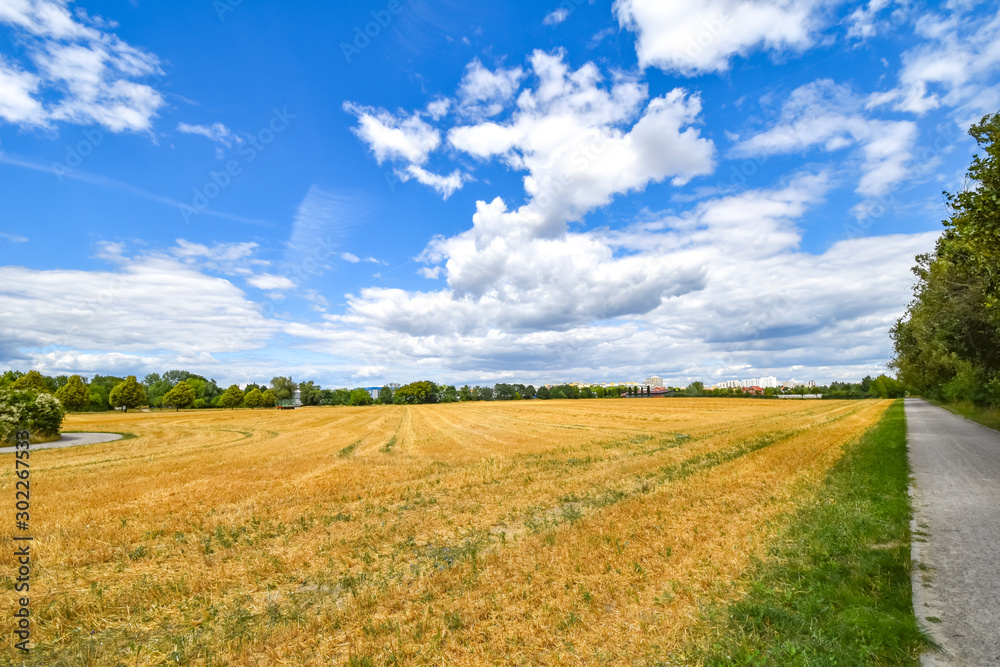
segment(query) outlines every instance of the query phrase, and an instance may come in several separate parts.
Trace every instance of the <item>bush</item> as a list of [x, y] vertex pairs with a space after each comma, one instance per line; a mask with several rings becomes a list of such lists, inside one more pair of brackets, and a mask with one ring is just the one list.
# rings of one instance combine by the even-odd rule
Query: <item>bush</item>
[[63, 406], [57, 399], [49, 394], [28, 390], [11, 390], [0, 392], [0, 441], [12, 441], [18, 429], [26, 427], [36, 439], [51, 439], [58, 436], [65, 413]]

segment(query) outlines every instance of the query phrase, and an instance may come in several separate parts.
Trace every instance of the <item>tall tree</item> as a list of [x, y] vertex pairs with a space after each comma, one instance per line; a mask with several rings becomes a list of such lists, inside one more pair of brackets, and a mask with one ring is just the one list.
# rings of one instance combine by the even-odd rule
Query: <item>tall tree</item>
[[195, 398], [194, 392], [185, 379], [174, 385], [172, 389], [163, 396], [162, 403], [163, 407], [172, 407], [179, 411], [179, 409], [189, 407], [194, 404]]
[[969, 130], [982, 152], [974, 157], [967, 174], [968, 186], [961, 193], [945, 194], [950, 214], [933, 253], [919, 256], [913, 270], [918, 279], [914, 289], [914, 298], [905, 314], [891, 329], [895, 354], [891, 364], [904, 384], [930, 397], [1000, 405], [1000, 201], [1000, 116], [990, 113]]
[[385, 384], [379, 391], [378, 399], [381, 404], [388, 405], [393, 403], [393, 399], [394, 393], [392, 388]]
[[148, 403], [145, 388], [139, 383], [134, 375], [130, 375], [112, 389], [109, 395], [109, 404], [114, 408], [122, 407], [126, 413], [131, 408], [145, 407]]
[[233, 384], [221, 395], [220, 404], [223, 408], [234, 409], [244, 403], [244, 396], [242, 391], [238, 385]]
[[261, 405], [264, 407], [275, 407], [277, 404], [277, 398], [275, 394], [271, 389], [266, 389], [262, 394], [262, 400]]
[[69, 411], [79, 411], [84, 409], [90, 405], [90, 390], [85, 381], [80, 375], [71, 375], [63, 386], [58, 389], [55, 396]]
[[256, 387], [244, 395], [244, 403], [246, 407], [253, 409], [262, 405], [263, 401], [262, 393], [259, 388]]
[[280, 401], [291, 400], [297, 387], [290, 377], [285, 377], [279, 376], [272, 378], [270, 384], [271, 388], [276, 397]]

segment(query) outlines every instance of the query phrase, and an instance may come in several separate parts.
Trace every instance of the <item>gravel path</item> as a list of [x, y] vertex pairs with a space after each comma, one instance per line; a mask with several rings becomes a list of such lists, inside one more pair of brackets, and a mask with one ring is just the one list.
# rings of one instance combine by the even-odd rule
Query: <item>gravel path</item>
[[905, 399], [908, 430], [909, 456], [914, 480], [911, 491], [914, 501], [913, 579], [915, 612], [919, 623], [943, 650], [921, 657], [924, 665], [1000, 665], [1000, 432], [984, 427], [919, 399]]
[[[59, 441], [40, 444], [31, 444], [30, 451], [46, 449], [57, 449], [79, 445], [94, 444], [113, 441], [121, 438], [121, 434], [111, 433], [64, 433]], [[16, 447], [4, 447], [0, 449], [0, 454], [11, 453], [16, 451]]]

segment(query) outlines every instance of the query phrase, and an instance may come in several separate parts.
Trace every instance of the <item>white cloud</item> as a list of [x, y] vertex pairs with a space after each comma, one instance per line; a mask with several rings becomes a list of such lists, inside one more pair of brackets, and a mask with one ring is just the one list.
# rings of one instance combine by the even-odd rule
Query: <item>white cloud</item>
[[543, 25], [556, 25], [560, 24], [566, 20], [570, 13], [568, 9], [564, 7], [557, 9], [545, 16], [543, 20]]
[[247, 278], [247, 283], [259, 289], [266, 290], [291, 289], [296, 287], [296, 284], [286, 277], [267, 273], [263, 273], [258, 275]]
[[227, 127], [221, 123], [214, 123], [210, 126], [196, 125], [192, 125], [182, 122], [178, 124], [177, 131], [188, 134], [200, 135], [216, 143], [220, 143], [227, 147], [231, 147], [235, 143], [243, 141], [238, 137]]
[[152, 86], [135, 81], [139, 78], [163, 74], [155, 55], [125, 43], [107, 30], [112, 25], [99, 19], [92, 19], [81, 11], [73, 17], [65, 2], [42, 0], [9, 1], [0, 4], [0, 24], [11, 26], [17, 38], [27, 46], [28, 59], [37, 71], [28, 73], [25, 63], [13, 64], [0, 59], [0, 117], [11, 123], [28, 126], [50, 126], [54, 121], [86, 125], [97, 124], [112, 132], [149, 130], [153, 119], [164, 103], [162, 96]]
[[362, 260], [354, 254], [347, 252], [345, 252], [340, 255], [343, 260], [352, 263], [358, 263]]
[[406, 182], [412, 178], [424, 185], [431, 187], [442, 195], [443, 199], [447, 200], [453, 193], [460, 189], [470, 176], [457, 169], [447, 175], [441, 175], [430, 172], [416, 165], [410, 165], [404, 170], [394, 172], [401, 181]]
[[227, 280], [209, 276], [169, 255], [157, 253], [133, 257], [126, 256], [120, 247], [109, 250], [117, 261], [118, 271], [37, 270], [14, 266], [0, 267], [0, 310], [6, 314], [0, 323], [1, 346], [9, 359], [15, 349], [30, 350], [56, 346], [78, 351], [113, 350], [122, 353], [157, 354], [211, 354], [260, 348], [276, 328], [262, 317], [256, 305], [246, 299], [243, 292]]
[[645, 103], [647, 87], [629, 78], [620, 78], [608, 87], [602, 86], [600, 71], [591, 63], [572, 72], [564, 62], [562, 53], [549, 54], [537, 51], [531, 56], [532, 70], [538, 80], [536, 88], [524, 90], [518, 98], [516, 110], [507, 122], [485, 122], [453, 128], [448, 135], [450, 145], [480, 159], [500, 157], [510, 168], [527, 172], [523, 183], [530, 202], [509, 221], [526, 232], [543, 235], [558, 234], [569, 220], [578, 219], [593, 208], [605, 205], [616, 194], [642, 189], [649, 183], [672, 177], [675, 183], [682, 183], [694, 176], [709, 173], [713, 167], [714, 146], [694, 128], [701, 110], [700, 100], [679, 89]]
[[15, 66], [8, 64], [4, 58], [0, 55], [0, 117], [12, 124], [35, 125], [45, 125], [46, 114], [41, 104], [34, 96], [37, 92], [41, 83], [39, 78], [35, 75], [21, 70]]
[[660, 0], [615, 0], [614, 9], [620, 25], [637, 34], [636, 49], [641, 67], [655, 66], [664, 70], [689, 75], [728, 70], [731, 58], [736, 55], [745, 56], [757, 49], [774, 51], [801, 50], [810, 46], [819, 23], [817, 11], [823, 4], [815, 0], [680, 0], [668, 2]]
[[[559, 367], [567, 379], [634, 379], [657, 367], [668, 377], [703, 380], [797, 365], [796, 374], [811, 379], [850, 378], [873, 371], [888, 355], [887, 329], [901, 312], [910, 290], [912, 257], [933, 247], [936, 233], [842, 240], [819, 255], [800, 251], [798, 222], [824, 197], [829, 184], [822, 175], [802, 175], [784, 188], [751, 192], [705, 201], [686, 213], [649, 218], [621, 231], [597, 230], [532, 241], [513, 248], [477, 247], [471, 231], [433, 244], [429, 251], [449, 260], [442, 269], [450, 281], [477, 262], [484, 262], [479, 293], [450, 288], [429, 292], [374, 288], [350, 297], [348, 314], [327, 316], [327, 325], [295, 325], [286, 330], [317, 350], [337, 347], [372, 366], [390, 368], [395, 378], [433, 377], [453, 381], [503, 373], [522, 381], [556, 381], [552, 370]], [[503, 214], [501, 203], [481, 205], [476, 224]], [[871, 291], [872, 280], [881, 286], [876, 294]]]
[[468, 116], [481, 117], [494, 116], [502, 112], [512, 99], [525, 73], [520, 67], [508, 69], [499, 68], [490, 72], [477, 58], [468, 64], [458, 90], [459, 110]]
[[920, 114], [943, 107], [959, 110], [958, 123], [965, 125], [988, 112], [995, 112], [1000, 105], [1000, 87], [996, 82], [996, 72], [1000, 62], [1000, 10], [993, 6], [993, 13], [976, 12], [963, 16], [963, 7], [953, 7], [954, 12], [948, 15], [930, 14], [920, 17], [915, 30], [926, 41], [903, 54], [903, 67], [899, 75], [899, 85], [894, 89], [872, 95], [869, 104], [873, 107], [888, 105], [897, 110]]
[[736, 156], [772, 155], [802, 151], [818, 146], [827, 151], [836, 151], [855, 146], [859, 147], [862, 173], [856, 191], [863, 196], [879, 196], [906, 178], [918, 132], [916, 124], [909, 121], [889, 121], [873, 119], [864, 116], [862, 102], [845, 86], [840, 86], [829, 80], [820, 80], [803, 86], [793, 91], [783, 105], [779, 121], [774, 127], [741, 141], [733, 151]]
[[445, 98], [440, 98], [429, 102], [426, 108], [428, 115], [434, 120], [440, 120], [450, 111], [452, 104], [452, 100]]
[[11, 243], [24, 243], [29, 240], [25, 237], [4, 232], [0, 232], [0, 241], [5, 241]]
[[376, 109], [357, 105], [348, 102], [344, 104], [344, 109], [358, 117], [358, 125], [352, 131], [369, 146], [380, 165], [385, 161], [401, 159], [414, 164], [424, 164], [432, 152], [437, 149], [441, 142], [440, 133], [421, 118], [419, 114], [398, 117], [383, 109]]

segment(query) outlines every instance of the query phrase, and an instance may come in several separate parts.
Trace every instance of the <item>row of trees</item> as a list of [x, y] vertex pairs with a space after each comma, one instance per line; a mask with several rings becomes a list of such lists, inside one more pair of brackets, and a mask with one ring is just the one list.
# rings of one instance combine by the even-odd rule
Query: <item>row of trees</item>
[[[233, 384], [223, 391], [214, 381], [195, 374], [175, 370], [162, 374], [148, 374], [141, 383], [134, 377], [97, 376], [89, 383], [79, 376], [51, 378], [34, 371], [25, 374], [10, 370], [0, 377], [0, 389], [9, 388], [52, 394], [70, 411], [105, 410], [112, 408], [132, 409], [149, 406], [173, 409], [214, 407], [227, 409], [269, 407], [290, 401], [298, 389], [302, 405], [329, 405], [414, 404], [535, 399], [582, 399], [650, 396], [649, 388], [632, 386], [584, 387], [569, 384], [535, 388], [531, 385], [500, 383], [493, 386], [464, 386], [460, 388], [424, 380], [397, 387], [383, 386], [374, 398], [367, 389], [323, 389], [312, 382], [294, 383], [290, 377], [274, 377], [268, 385], [252, 383], [243, 388]], [[833, 383], [829, 387], [795, 388], [791, 393], [821, 393], [830, 398], [898, 397], [905, 393], [903, 384], [882, 374], [877, 378], [867, 377], [859, 383]], [[741, 397], [747, 395], [739, 389], [707, 390], [701, 382], [695, 382], [684, 388], [669, 388], [665, 396]], [[767, 388], [763, 397], [772, 397], [785, 391]]]
[[1000, 199], [1000, 115], [991, 113], [970, 128], [970, 133], [982, 151], [973, 158], [967, 173], [967, 187], [959, 193], [944, 193], [950, 215], [944, 222], [945, 231], [937, 242], [934, 252], [918, 256], [914, 272], [918, 279], [907, 311], [891, 330], [895, 352], [893, 366], [904, 383], [923, 395], [940, 400], [973, 402], [977, 404], [1000, 406]]

